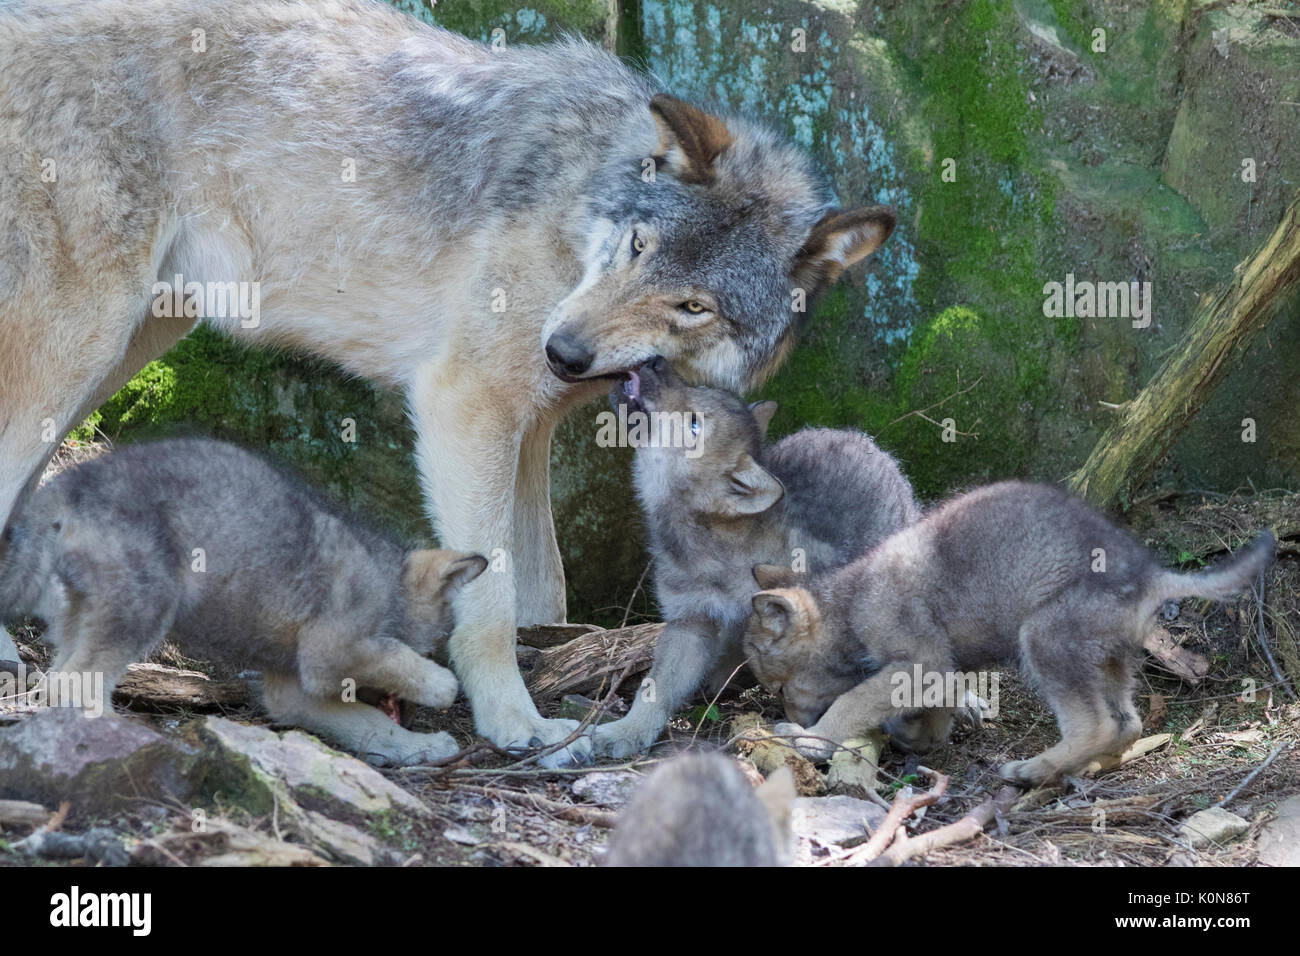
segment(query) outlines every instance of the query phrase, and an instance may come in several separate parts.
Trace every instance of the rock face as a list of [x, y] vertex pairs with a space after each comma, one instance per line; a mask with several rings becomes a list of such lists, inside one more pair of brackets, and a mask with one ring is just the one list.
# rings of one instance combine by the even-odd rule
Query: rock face
[[[430, 811], [413, 796], [358, 759], [333, 750], [298, 730], [282, 734], [218, 717], [207, 717], [184, 728], [178, 735], [163, 736], [138, 721], [116, 715], [89, 719], [73, 709], [51, 707], [0, 729], [0, 800], [22, 800], [52, 808], [68, 800], [73, 823], [102, 819], [145, 800], [189, 808], [238, 807], [255, 814], [277, 814], [285, 828], [324, 859], [365, 866], [398, 862], [397, 855], [366, 829], [377, 822], [388, 831], [394, 818], [426, 818]], [[267, 856], [259, 860], [286, 866], [296, 860]], [[257, 862], [246, 855], [234, 854], [245, 863]], [[230, 821], [213, 821], [215, 826], [227, 826]], [[193, 832], [206, 834], [206, 824]]]
[[70, 817], [73, 821], [109, 815], [140, 799], [186, 803], [197, 793], [202, 774], [197, 765], [197, 750], [182, 742], [160, 735], [138, 721], [115, 716], [86, 718], [79, 709], [49, 708], [22, 719], [16, 725], [0, 728], [0, 799], [25, 800], [56, 808], [64, 800], [70, 803]]
[[[1293, 26], [1239, 4], [1211, 9], [1181, 0], [1152, 4], [971, 0], [936, 7], [902, 0], [772, 0], [763, 4], [676, 0], [642, 0], [619, 17], [613, 0], [466, 0], [450, 3], [395, 0], [398, 7], [482, 40], [537, 43], [568, 29], [642, 60], [676, 92], [764, 117], [816, 154], [842, 204], [888, 201], [900, 210], [897, 233], [871, 261], [856, 268], [822, 301], [786, 367], [761, 392], [782, 404], [773, 435], [810, 425], [865, 427], [899, 457], [923, 497], [1011, 474], [1056, 482], [1081, 463], [1111, 415], [1100, 403], [1126, 401], [1148, 380], [1185, 327], [1193, 306], [1265, 237], [1300, 184], [1300, 69], [1300, 41]], [[418, 542], [430, 540], [400, 398], [301, 359], [247, 352], [201, 331], [138, 376], [96, 416], [110, 437], [133, 441], [181, 425], [272, 451], [369, 516]], [[1189, 487], [1290, 486], [1300, 481], [1300, 419], [1293, 414], [1300, 325], [1282, 321], [1264, 336], [1172, 450], [1163, 475]], [[645, 563], [625, 454], [595, 453], [593, 409], [579, 411], [560, 427], [552, 453], [556, 521], [568, 573], [571, 618], [615, 625]], [[1151, 323], [1136, 329], [1130, 316], [1057, 318], [1044, 314], [1045, 284], [1078, 280], [1151, 283]], [[1244, 418], [1255, 419], [1256, 442], [1240, 441]]]

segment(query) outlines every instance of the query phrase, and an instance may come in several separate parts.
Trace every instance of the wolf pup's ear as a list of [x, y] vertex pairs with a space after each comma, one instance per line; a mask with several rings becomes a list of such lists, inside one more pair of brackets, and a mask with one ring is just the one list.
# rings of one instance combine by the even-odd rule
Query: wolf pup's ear
[[791, 586], [796, 583], [796, 572], [786, 566], [769, 564], [759, 564], [752, 567], [752, 574], [760, 590], [768, 591]]
[[734, 142], [733, 135], [722, 120], [670, 95], [661, 93], [652, 97], [649, 106], [660, 135], [655, 157], [664, 160], [670, 171], [680, 179], [687, 182], [703, 182], [712, 178], [714, 163], [719, 154]]
[[486, 570], [489, 561], [481, 554], [462, 554], [449, 559], [447, 564], [442, 569], [441, 578], [444, 595], [450, 595], [474, 580]]
[[796, 258], [792, 274], [797, 286], [804, 289], [808, 298], [813, 298], [836, 280], [844, 270], [877, 250], [891, 234], [896, 224], [896, 214], [890, 206], [874, 205], [847, 211], [834, 210], [828, 213], [815, 225]]
[[729, 474], [730, 493], [724, 496], [723, 510], [732, 515], [753, 515], [765, 511], [780, 501], [784, 494], [784, 487], [776, 477], [766, 470], [748, 453], [742, 453], [735, 467]]
[[775, 639], [784, 639], [794, 622], [796, 611], [795, 605], [788, 594], [779, 590], [758, 592], [751, 598], [751, 606], [765, 632]]
[[771, 422], [779, 407], [775, 401], [768, 400], [752, 403], [749, 407], [759, 427], [761, 436], [765, 439]]

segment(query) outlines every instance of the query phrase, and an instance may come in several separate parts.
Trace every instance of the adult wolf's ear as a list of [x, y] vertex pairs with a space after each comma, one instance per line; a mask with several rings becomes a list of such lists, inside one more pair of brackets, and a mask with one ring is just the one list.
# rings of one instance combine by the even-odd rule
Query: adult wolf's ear
[[761, 435], [765, 439], [772, 419], [778, 409], [778, 403], [769, 400], [752, 403], [749, 407], [758, 425]]
[[741, 453], [735, 468], [729, 473], [730, 493], [724, 496], [722, 510], [732, 515], [748, 515], [759, 514], [776, 504], [784, 496], [784, 487], [778, 479], [764, 468], [748, 453]]
[[734, 139], [730, 131], [721, 119], [670, 95], [661, 93], [653, 96], [650, 102], [650, 109], [658, 129], [659, 141], [655, 156], [664, 160], [670, 171], [680, 179], [689, 182], [707, 181], [713, 174], [713, 164], [719, 154], [733, 143]]
[[814, 227], [797, 256], [792, 273], [796, 286], [804, 290], [808, 298], [813, 298], [836, 280], [844, 270], [877, 250], [891, 234], [896, 224], [896, 213], [891, 207], [880, 204], [847, 211], [835, 210], [825, 215]]
[[792, 627], [797, 611], [794, 603], [788, 594], [780, 590], [758, 592], [751, 598], [751, 606], [762, 628], [772, 639], [777, 640], [784, 638]]

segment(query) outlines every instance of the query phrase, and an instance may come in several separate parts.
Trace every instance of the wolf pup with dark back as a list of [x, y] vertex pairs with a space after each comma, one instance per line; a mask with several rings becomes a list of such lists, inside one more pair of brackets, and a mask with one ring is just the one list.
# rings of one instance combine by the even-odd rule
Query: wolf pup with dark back
[[710, 677], [716, 687], [742, 662], [740, 642], [753, 593], [751, 570], [756, 563], [779, 562], [819, 571], [843, 565], [883, 538], [921, 517], [910, 485], [893, 458], [862, 432], [808, 428], [766, 447], [763, 440], [777, 404], [764, 401], [751, 406], [729, 391], [686, 385], [661, 358], [643, 367], [625, 387], [616, 387], [611, 399], [647, 416], [651, 431], [662, 433], [669, 415], [685, 423], [681, 443], [648, 441], [636, 450], [634, 469], [636, 489], [648, 530], [656, 595], [668, 626], [659, 640], [651, 673], [653, 692], [641, 691], [626, 718], [596, 727], [592, 738], [596, 751], [622, 757], [648, 748], [676, 709]]
[[1142, 725], [1133, 705], [1135, 674], [1155, 609], [1168, 600], [1190, 596], [1224, 601], [1242, 591], [1274, 559], [1275, 539], [1268, 531], [1220, 566], [1189, 575], [1160, 568], [1144, 548], [1083, 502], [1048, 486], [1006, 481], [951, 499], [918, 523], [888, 538], [856, 562], [798, 587], [786, 568], [773, 566], [754, 570], [762, 591], [752, 597], [753, 614], [745, 638], [746, 653], [760, 680], [783, 697], [788, 717], [808, 730], [796, 744], [811, 756], [825, 756], [826, 740], [838, 742], [899, 715], [898, 688], [918, 671], [942, 676], [1017, 660], [1054, 709], [1062, 741], [1034, 758], [1005, 763], [999, 773], [1010, 781], [1035, 786], [1082, 769], [1098, 757], [1121, 754], [1138, 736]]
[[316, 731], [353, 751], [396, 764], [428, 762], [456, 752], [456, 741], [447, 733], [423, 734], [406, 730], [373, 706], [344, 700], [348, 686], [377, 689], [425, 706], [445, 708], [454, 701], [459, 687], [453, 674], [429, 658], [453, 630], [452, 597], [487, 566], [480, 555], [430, 550], [405, 551], [397, 544], [340, 514], [299, 482], [254, 455], [228, 444], [205, 440], [171, 440], [129, 447], [64, 472], [38, 491], [5, 531], [7, 553], [0, 571], [0, 606], [42, 617], [50, 626], [45, 637], [58, 648], [54, 673], [103, 675], [103, 707], [129, 663], [142, 660], [169, 634], [188, 652], [262, 670], [265, 706], [274, 720]]

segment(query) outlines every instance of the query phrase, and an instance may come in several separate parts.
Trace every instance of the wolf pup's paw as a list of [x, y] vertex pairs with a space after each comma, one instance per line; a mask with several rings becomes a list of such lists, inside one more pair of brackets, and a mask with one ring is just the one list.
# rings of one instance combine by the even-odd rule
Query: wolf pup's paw
[[788, 738], [797, 751], [806, 758], [814, 762], [824, 762], [830, 760], [836, 748], [835, 742], [815, 736], [801, 736], [809, 732], [799, 725], [791, 722], [779, 722], [774, 726], [773, 733], [776, 737]]
[[658, 736], [658, 731], [651, 731], [636, 725], [626, 718], [595, 726], [592, 735], [593, 750], [596, 754], [616, 758], [624, 758], [644, 753], [648, 750]]
[[447, 732], [423, 733], [404, 731], [393, 733], [388, 739], [371, 740], [366, 747], [366, 761], [374, 765], [394, 767], [423, 765], [442, 760], [458, 752], [460, 748], [455, 739]]
[[447, 709], [455, 700], [459, 690], [459, 683], [451, 671], [432, 662], [426, 662], [426, 666], [418, 677], [415, 690], [411, 697], [414, 702], [424, 706], [440, 709]]

